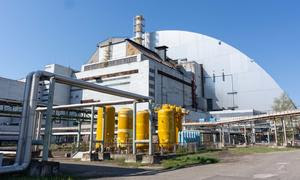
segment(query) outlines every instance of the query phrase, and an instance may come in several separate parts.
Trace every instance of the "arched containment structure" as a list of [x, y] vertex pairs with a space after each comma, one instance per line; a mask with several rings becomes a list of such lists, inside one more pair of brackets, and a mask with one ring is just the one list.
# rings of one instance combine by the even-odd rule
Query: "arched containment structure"
[[[200, 34], [186, 31], [169, 30], [165, 31], [158, 31], [150, 33], [146, 36], [145, 45], [149, 47], [153, 50], [158, 46], [168, 46], [168, 51], [167, 55], [171, 58], [175, 59], [182, 58], [182, 59], [187, 58], [188, 61], [194, 61], [203, 65], [203, 69], [204, 81], [203, 85], [204, 93], [198, 96], [204, 96], [204, 98], [209, 99], [206, 102], [208, 106], [212, 106], [212, 110], [227, 109], [253, 109], [263, 111], [271, 110], [274, 98], [278, 97], [283, 91], [279, 86], [272, 78], [269, 74], [250, 58], [235, 48], [217, 39]], [[201, 88], [199, 84], [196, 88]]]

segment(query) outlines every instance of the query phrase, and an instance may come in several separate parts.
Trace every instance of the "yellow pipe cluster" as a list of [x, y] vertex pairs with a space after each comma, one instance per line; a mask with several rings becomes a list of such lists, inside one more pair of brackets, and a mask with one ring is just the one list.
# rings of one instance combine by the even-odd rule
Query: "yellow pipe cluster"
[[[149, 111], [147, 110], [137, 111], [136, 124], [136, 140], [145, 140], [149, 139]], [[144, 150], [148, 148], [148, 144], [146, 143], [137, 143], [136, 146], [137, 149]]]
[[[122, 148], [126, 148], [130, 144], [132, 143], [133, 118], [133, 113], [132, 109], [128, 108], [121, 108], [118, 112], [118, 124], [117, 143], [118, 147]], [[115, 108], [111, 106], [106, 106], [106, 114], [104, 132], [105, 130], [105, 140], [104, 138], [105, 147], [112, 147], [114, 143], [114, 139], [115, 117]], [[145, 140], [149, 139], [149, 115], [150, 115], [148, 110], [137, 111], [136, 120], [136, 140]], [[96, 139], [98, 141], [103, 141], [102, 134], [103, 108], [98, 108]], [[142, 150], [149, 148], [147, 143], [137, 143], [136, 148]], [[101, 147], [101, 143], [97, 141], [96, 145], [96, 149], [99, 149]]]
[[128, 145], [128, 144], [132, 143], [132, 136], [133, 118], [133, 113], [132, 109], [128, 108], [123, 108], [119, 110], [118, 115], [118, 132], [117, 141], [118, 147], [122, 148], [126, 148]]
[[174, 145], [178, 143], [178, 132], [182, 130], [182, 118], [184, 114], [181, 107], [174, 105], [167, 104], [163, 104], [160, 109], [159, 108], [157, 112], [158, 114], [158, 133], [159, 145], [161, 148], [170, 150], [172, 149]]
[[[104, 132], [104, 145], [105, 143], [104, 147], [112, 146], [114, 142], [114, 132], [115, 124], [114, 126], [115, 118], [115, 108], [111, 106], [106, 106], [105, 109], [106, 118], [103, 118], [103, 109], [102, 107], [98, 108], [97, 115], [96, 137], [97, 142], [98, 141], [102, 141], [103, 140], [102, 133], [102, 120], [105, 119]], [[102, 144], [98, 142], [97, 144], [96, 142], [96, 149], [99, 149], [101, 145]]]

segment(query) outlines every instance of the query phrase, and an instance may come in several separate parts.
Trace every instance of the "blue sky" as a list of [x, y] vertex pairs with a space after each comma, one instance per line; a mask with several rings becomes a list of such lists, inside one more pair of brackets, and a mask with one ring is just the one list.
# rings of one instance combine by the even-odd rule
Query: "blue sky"
[[108, 37], [117, 36], [132, 37], [132, 29], [133, 17], [138, 14], [143, 14], [146, 19], [146, 31], [151, 31], [171, 29], [192, 31], [218, 38], [240, 50], [252, 58], [268, 72], [291, 97], [298, 106], [300, 105], [300, 87], [299, 83], [300, 73], [300, 1], [253, 0], [249, 1], [223, 0], [168, 1], [156, 0], [146, 1], [130, 0], [88, 1], [66, 0], [32, 1], [0, 0], [0, 76], [9, 78], [18, 79], [23, 77], [29, 72], [43, 68], [47, 64], [57, 63], [77, 69], [87, 60], [96, 47], [96, 43]]

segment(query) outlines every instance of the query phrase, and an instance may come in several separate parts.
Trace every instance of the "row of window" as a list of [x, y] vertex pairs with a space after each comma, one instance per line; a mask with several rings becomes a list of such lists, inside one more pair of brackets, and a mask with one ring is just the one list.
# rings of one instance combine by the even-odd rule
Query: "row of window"
[[96, 69], [112, 66], [114, 66], [122, 64], [127, 64], [132, 62], [136, 62], [137, 61], [137, 57], [135, 56], [131, 57], [129, 57], [117, 60], [110, 61], [94, 64], [87, 65], [84, 67], [84, 71], [86, 71]]

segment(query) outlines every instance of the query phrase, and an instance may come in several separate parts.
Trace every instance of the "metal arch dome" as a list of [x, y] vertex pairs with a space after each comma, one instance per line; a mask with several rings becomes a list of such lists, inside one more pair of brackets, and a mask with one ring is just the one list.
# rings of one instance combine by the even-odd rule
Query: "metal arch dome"
[[[283, 91], [270, 75], [252, 59], [237, 49], [218, 39], [197, 33], [185, 31], [173, 30], [164, 30], [149, 33], [145, 39], [146, 46], [150, 47], [150, 49], [154, 49], [154, 47], [164, 45], [168, 46], [168, 56], [173, 59], [186, 58], [190, 61], [194, 61], [203, 65], [205, 72], [205, 98], [210, 98], [214, 100], [214, 106], [218, 109], [226, 109], [234, 107], [237, 109], [253, 109], [263, 111], [270, 111], [275, 98], [281, 95]], [[225, 81], [217, 78], [217, 81], [213, 81], [213, 76], [217, 77], [221, 77], [224, 73], [225, 77]]]

